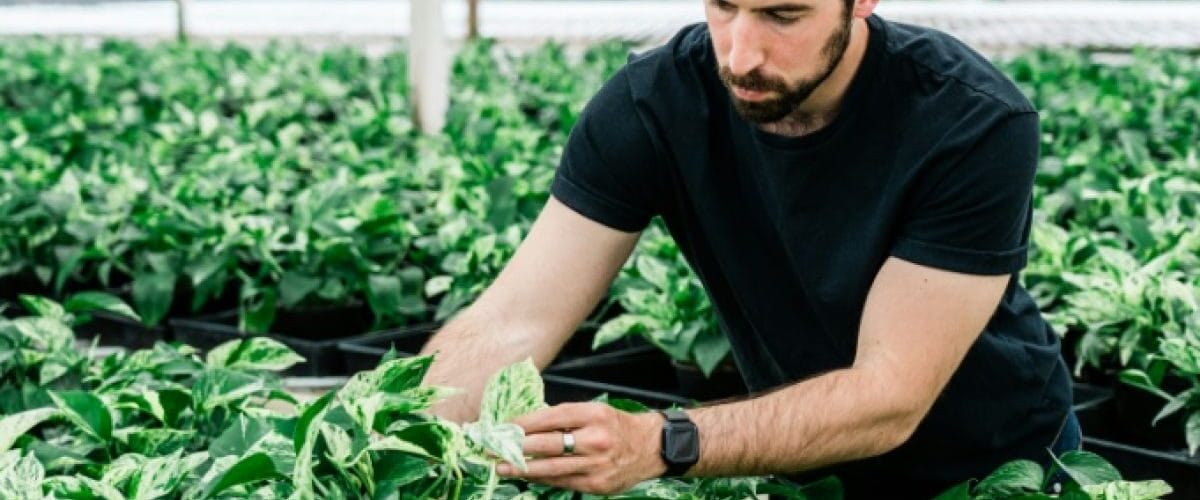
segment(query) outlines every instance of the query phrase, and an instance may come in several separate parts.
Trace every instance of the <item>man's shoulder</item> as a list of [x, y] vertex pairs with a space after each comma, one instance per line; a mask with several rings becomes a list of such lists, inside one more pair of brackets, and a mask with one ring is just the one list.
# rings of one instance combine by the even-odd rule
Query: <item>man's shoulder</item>
[[1001, 112], [1018, 113], [1036, 111], [1032, 104], [1015, 83], [987, 58], [953, 36], [933, 28], [877, 19], [877, 23], [886, 31], [886, 51], [896, 70], [900, 71], [913, 84], [924, 89], [937, 89], [924, 94], [941, 99], [965, 100], [978, 105], [995, 105]]
[[715, 78], [716, 73], [715, 64], [712, 60], [712, 47], [707, 25], [702, 22], [685, 26], [664, 44], [644, 51], [630, 55], [625, 71], [635, 98], [643, 98], [664, 92], [672, 94], [685, 93], [692, 91], [702, 92], [703, 82], [710, 70]]

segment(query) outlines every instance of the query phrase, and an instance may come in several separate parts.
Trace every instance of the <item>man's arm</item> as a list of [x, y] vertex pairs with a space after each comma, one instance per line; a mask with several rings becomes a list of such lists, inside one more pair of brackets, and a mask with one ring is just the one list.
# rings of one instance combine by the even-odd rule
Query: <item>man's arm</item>
[[496, 279], [475, 302], [455, 317], [428, 342], [421, 353], [438, 353], [427, 377], [428, 383], [464, 389], [436, 406], [434, 412], [444, 417], [458, 421], [473, 420], [477, 415], [482, 391], [489, 377], [504, 366], [531, 357], [541, 369], [550, 362], [580, 323], [606, 293], [615, 275], [630, 254], [637, 240], [637, 234], [617, 231], [583, 217], [551, 197], [512, 258]]
[[855, 362], [851, 368], [833, 371], [753, 400], [694, 411], [692, 415], [701, 431], [702, 461], [692, 470], [699, 475], [777, 473], [794, 472], [883, 454], [903, 444], [911, 436], [994, 313], [1011, 276], [980, 276], [950, 272], [891, 258], [881, 268], [866, 299]]
[[[932, 405], [996, 309], [1010, 276], [983, 276], [954, 273], [890, 258], [879, 271], [865, 303], [855, 363], [849, 368], [833, 371], [753, 399], [687, 411], [700, 429], [701, 459], [688, 475], [729, 476], [799, 472], [835, 463], [875, 456], [894, 449], [907, 440]], [[526, 441], [527, 453], [554, 456], [562, 451], [556, 429], [575, 429], [577, 456], [531, 460], [525, 477], [563, 487], [603, 493], [622, 490], [643, 479], [660, 475], [665, 469], [657, 455], [662, 418], [655, 414], [630, 415], [584, 404], [551, 408], [516, 421], [530, 434]]]

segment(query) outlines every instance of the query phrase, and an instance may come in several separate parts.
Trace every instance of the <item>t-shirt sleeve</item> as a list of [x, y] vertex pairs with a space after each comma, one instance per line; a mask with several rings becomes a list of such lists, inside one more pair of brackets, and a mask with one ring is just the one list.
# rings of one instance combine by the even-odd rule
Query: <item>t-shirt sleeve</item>
[[1032, 189], [1039, 156], [1039, 125], [1037, 112], [1027, 112], [1002, 118], [965, 149], [966, 153], [936, 165], [916, 188], [912, 209], [902, 221], [898, 237], [890, 255], [918, 264], [964, 273], [984, 275], [1012, 274], [1026, 265], [1032, 208]]
[[656, 204], [660, 163], [647, 128], [636, 110], [629, 83], [626, 67], [614, 75], [588, 103], [569, 136], [550, 191], [557, 200], [585, 217], [620, 231], [637, 232], [643, 230], [658, 211]]

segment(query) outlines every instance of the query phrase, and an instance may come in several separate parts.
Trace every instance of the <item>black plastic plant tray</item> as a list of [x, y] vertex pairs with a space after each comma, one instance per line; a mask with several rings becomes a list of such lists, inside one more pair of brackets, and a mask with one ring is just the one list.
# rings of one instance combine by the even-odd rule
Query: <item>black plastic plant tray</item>
[[343, 359], [343, 364], [349, 374], [374, 369], [389, 349], [395, 349], [400, 356], [411, 356], [416, 355], [438, 326], [433, 324], [428, 324], [398, 329], [376, 332], [337, 342], [337, 348], [340, 352]]
[[556, 363], [547, 368], [546, 372], [587, 380], [648, 391], [671, 394], [690, 400], [709, 401], [746, 396], [749, 392], [737, 371], [720, 369], [707, 380], [695, 367], [678, 367], [666, 353], [653, 345], [643, 344]]
[[[1076, 400], [1074, 407], [1084, 434], [1084, 449], [1099, 454], [1114, 465], [1122, 474], [1125, 479], [1134, 480], [1163, 479], [1173, 487], [1175, 492], [1166, 498], [1177, 499], [1200, 499], [1200, 457], [1189, 457], [1184, 449], [1156, 449], [1127, 442], [1128, 435], [1141, 434], [1124, 428], [1129, 423], [1123, 423], [1117, 418], [1112, 391], [1106, 388], [1077, 383], [1074, 388]], [[1143, 424], [1148, 427], [1152, 424], [1148, 421]]]
[[1174, 491], [1167, 499], [1200, 499], [1200, 457], [1188, 457], [1185, 451], [1161, 451], [1148, 449], [1085, 435], [1083, 445], [1084, 449], [1100, 455], [1113, 464], [1126, 480], [1138, 480], [1161, 479], [1171, 485]]
[[[302, 334], [291, 333], [302, 327], [302, 319], [292, 319], [288, 321], [278, 321], [268, 336], [290, 347], [307, 360], [284, 372], [290, 376], [320, 376], [343, 375], [348, 373], [341, 353], [336, 344], [354, 338], [372, 336], [372, 332], [363, 333], [370, 320], [363, 322], [359, 308], [329, 308], [310, 315], [324, 315], [313, 320], [314, 326]], [[174, 340], [193, 346], [205, 351], [230, 340], [247, 336], [247, 333], [238, 330], [238, 312], [233, 310], [196, 318], [173, 319], [170, 323]], [[353, 332], [347, 336], [319, 338], [312, 331], [320, 331], [323, 327], [330, 333]], [[345, 318], [345, 327], [333, 329], [328, 326], [337, 322], [340, 314]]]
[[105, 311], [90, 312], [91, 320], [74, 328], [77, 338], [84, 339], [97, 339], [98, 345], [107, 346], [118, 346], [133, 350], [151, 348], [156, 342], [172, 340], [170, 331], [166, 325], [147, 326], [134, 319]]
[[544, 373], [543, 377], [546, 401], [551, 405], [569, 402], [579, 402], [592, 400], [602, 395], [606, 395], [611, 398], [616, 398], [633, 400], [654, 408], [663, 409], [677, 406], [688, 407], [695, 405], [694, 401], [677, 395], [645, 390], [564, 376], [550, 373]]
[[644, 391], [672, 394], [682, 398], [675, 370], [666, 354], [652, 345], [641, 345], [555, 363], [546, 369], [546, 373]]
[[[381, 331], [355, 337], [338, 343], [338, 348], [342, 354], [346, 368], [351, 373], [375, 368], [390, 347], [402, 355], [415, 355], [442, 325], [433, 323], [393, 330]], [[586, 327], [574, 335], [561, 351], [554, 363], [559, 363], [591, 356], [600, 353], [613, 352], [629, 348], [630, 345], [635, 345], [639, 342], [632, 339], [607, 345], [595, 352], [590, 351], [594, 330]]]

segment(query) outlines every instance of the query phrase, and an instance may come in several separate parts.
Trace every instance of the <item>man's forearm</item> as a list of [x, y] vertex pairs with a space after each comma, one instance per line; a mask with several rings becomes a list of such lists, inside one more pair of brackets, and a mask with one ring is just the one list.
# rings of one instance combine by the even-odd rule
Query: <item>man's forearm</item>
[[437, 354], [426, 378], [426, 384], [456, 388], [460, 391], [448, 397], [433, 408], [434, 413], [444, 418], [460, 422], [476, 420], [483, 390], [491, 376], [504, 367], [531, 357], [539, 368], [546, 366], [561, 346], [537, 340], [548, 338], [528, 326], [504, 323], [502, 315], [490, 313], [483, 302], [477, 302], [457, 316], [433, 336], [422, 350], [422, 354]]
[[688, 474], [702, 476], [724, 476], [793, 473], [841, 462], [879, 455], [898, 446], [907, 439], [925, 411], [899, 399], [886, 381], [862, 369], [845, 369], [828, 373], [753, 399], [687, 411], [700, 429], [701, 460]]

